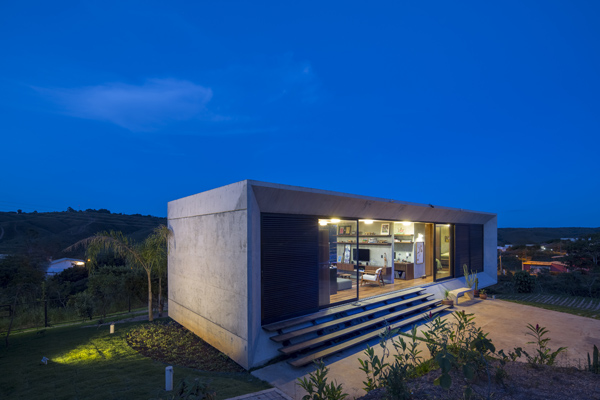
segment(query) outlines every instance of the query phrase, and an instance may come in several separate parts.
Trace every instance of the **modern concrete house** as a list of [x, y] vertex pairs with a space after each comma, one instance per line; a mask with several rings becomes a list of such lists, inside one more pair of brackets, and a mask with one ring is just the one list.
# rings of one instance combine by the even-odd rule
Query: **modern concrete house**
[[[444, 311], [438, 305], [444, 291], [464, 287], [463, 264], [477, 274], [480, 288], [493, 284], [497, 281], [497, 219], [495, 214], [283, 185], [247, 180], [170, 202], [168, 206], [168, 224], [173, 233], [169, 245], [169, 315], [247, 369], [258, 366], [281, 354], [316, 357], [327, 354], [314, 351], [323, 347], [336, 350], [340, 341], [352, 338], [347, 344], [358, 343], [355, 332], [377, 334], [383, 323], [403, 319], [399, 327], [414, 322], [423, 310]], [[297, 334], [288, 327], [294, 323]]]

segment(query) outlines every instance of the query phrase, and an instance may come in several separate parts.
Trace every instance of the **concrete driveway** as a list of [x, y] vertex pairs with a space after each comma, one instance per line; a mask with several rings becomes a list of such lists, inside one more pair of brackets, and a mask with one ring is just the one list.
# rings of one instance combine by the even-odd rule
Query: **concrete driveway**
[[[546, 327], [549, 331], [549, 348], [554, 349], [563, 346], [569, 349], [559, 357], [558, 364], [575, 366], [587, 364], [587, 353], [592, 351], [594, 344], [600, 347], [600, 320], [593, 319], [497, 300], [478, 300], [466, 301], [462, 301], [454, 310], [464, 310], [475, 315], [475, 321], [489, 336], [497, 349], [509, 350], [519, 346], [528, 351], [533, 350], [534, 346], [525, 344], [533, 338], [526, 336], [526, 325], [529, 323]], [[359, 368], [358, 358], [365, 358], [363, 352], [367, 345], [361, 345], [325, 359], [325, 363], [330, 370], [328, 377], [330, 381], [334, 380], [342, 384], [345, 392], [349, 394], [350, 399], [364, 395], [363, 383], [365, 376]], [[311, 365], [301, 368], [294, 368], [285, 361], [254, 371], [253, 375], [270, 383], [294, 399], [300, 399], [306, 394], [296, 383], [298, 378], [305, 377], [316, 368]], [[377, 354], [381, 355], [382, 351], [376, 340], [368, 343], [376, 348]], [[419, 349], [423, 350], [423, 356], [428, 358], [429, 354], [424, 344], [420, 344]], [[453, 320], [452, 316], [448, 313], [444, 317]]]

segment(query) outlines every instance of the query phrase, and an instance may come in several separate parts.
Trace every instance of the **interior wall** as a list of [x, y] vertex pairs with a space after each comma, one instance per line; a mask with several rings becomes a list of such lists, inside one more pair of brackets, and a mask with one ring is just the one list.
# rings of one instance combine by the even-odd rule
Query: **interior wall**
[[[416, 243], [420, 233], [423, 237], [425, 242], [424, 247], [424, 262], [420, 264], [417, 263], [417, 258], [415, 253], [413, 253], [412, 261], [415, 263], [415, 279], [420, 278], [424, 275], [427, 275], [427, 270], [426, 266], [427, 262], [427, 240], [425, 228], [425, 223], [414, 223], [414, 239]], [[416, 252], [416, 244], [414, 249]]]
[[426, 223], [428, 224], [423, 224], [425, 229], [425, 257], [426, 263], [425, 268], [427, 276], [433, 275], [434, 261], [434, 245], [433, 241], [434, 233], [434, 224], [430, 223]]

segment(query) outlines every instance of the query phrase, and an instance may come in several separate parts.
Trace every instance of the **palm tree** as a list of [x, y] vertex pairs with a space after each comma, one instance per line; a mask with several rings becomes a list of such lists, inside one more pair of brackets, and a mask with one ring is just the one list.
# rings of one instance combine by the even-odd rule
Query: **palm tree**
[[92, 255], [97, 254], [101, 251], [112, 251], [117, 255], [126, 258], [131, 265], [142, 268], [146, 272], [148, 281], [148, 317], [149, 321], [153, 321], [152, 303], [152, 288], [151, 284], [152, 272], [165, 262], [166, 256], [167, 240], [170, 232], [167, 226], [161, 225], [154, 229], [153, 233], [140, 243], [136, 243], [124, 235], [119, 231], [100, 232], [93, 236], [82, 240], [67, 248], [66, 251], [71, 251], [79, 247], [86, 247], [88, 254]]

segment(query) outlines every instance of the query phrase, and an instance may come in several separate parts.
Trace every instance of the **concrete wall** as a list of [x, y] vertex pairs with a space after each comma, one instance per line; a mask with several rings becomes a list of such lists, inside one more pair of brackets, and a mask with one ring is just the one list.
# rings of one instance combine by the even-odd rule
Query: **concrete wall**
[[484, 224], [484, 272], [479, 274], [478, 273], [479, 287], [482, 288], [493, 285], [497, 283], [498, 254], [497, 253], [497, 217], [495, 216]]
[[168, 208], [168, 224], [173, 233], [169, 245], [169, 315], [203, 339], [229, 356], [244, 367], [249, 367], [248, 353], [247, 349], [249, 337], [248, 289], [249, 285], [248, 266], [248, 232], [247, 187], [245, 181], [171, 202]]

